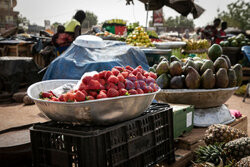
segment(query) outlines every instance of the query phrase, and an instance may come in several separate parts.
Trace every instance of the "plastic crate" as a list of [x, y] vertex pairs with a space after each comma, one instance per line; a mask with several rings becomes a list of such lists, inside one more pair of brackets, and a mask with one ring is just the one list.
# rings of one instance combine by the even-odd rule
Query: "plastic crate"
[[102, 127], [72, 126], [74, 125], [59, 124], [55, 122], [51, 122], [35, 124], [30, 130], [32, 147], [33, 161], [33, 166], [58, 166], [62, 167], [66, 166], [79, 167], [126, 167], [130, 166], [137, 167], [150, 166], [158, 162], [163, 161], [170, 163], [175, 162], [174, 150], [172, 110], [167, 104], [152, 104], [149, 108], [143, 115], [132, 120], [117, 124], [112, 126]]
[[174, 134], [174, 138], [177, 138], [187, 132], [190, 132], [193, 128], [194, 111], [194, 107], [190, 105], [171, 105], [172, 108], [173, 106], [173, 122]]

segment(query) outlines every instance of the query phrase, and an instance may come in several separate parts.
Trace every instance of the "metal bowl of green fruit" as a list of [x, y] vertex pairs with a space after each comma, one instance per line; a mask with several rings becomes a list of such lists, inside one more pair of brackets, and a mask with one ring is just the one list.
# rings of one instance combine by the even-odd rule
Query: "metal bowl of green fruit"
[[233, 94], [238, 88], [239, 87], [231, 87], [233, 88], [228, 88], [208, 89], [162, 89], [156, 96], [156, 100], [162, 102], [177, 104], [185, 104], [194, 105], [196, 109], [197, 108], [207, 108], [220, 106], [226, 102]]

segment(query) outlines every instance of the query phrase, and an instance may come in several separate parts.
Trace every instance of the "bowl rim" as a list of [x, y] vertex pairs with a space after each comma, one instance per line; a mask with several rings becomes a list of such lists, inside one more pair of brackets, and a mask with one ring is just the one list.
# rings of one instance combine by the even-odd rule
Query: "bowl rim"
[[211, 92], [226, 91], [233, 91], [238, 89], [240, 87], [233, 87], [229, 88], [224, 88], [208, 89], [161, 89], [160, 93], [163, 93], [161, 92], [166, 93], [196, 93]]
[[60, 79], [55, 79], [53, 80], [49, 80], [37, 82], [31, 85], [27, 90], [27, 94], [30, 98], [36, 102], [42, 102], [58, 104], [70, 104], [68, 105], [77, 104], [84, 104], [100, 102], [104, 101], [108, 101], [120, 99], [129, 98], [137, 97], [146, 96], [154, 95], [160, 92], [161, 90], [161, 88], [160, 88], [155, 92], [150, 93], [140, 94], [125, 96], [120, 96], [108, 98], [99, 99], [83, 101], [84, 102], [69, 102], [53, 101], [49, 101], [36, 98], [32, 96], [31, 95], [31, 90], [38, 85], [42, 83], [58, 81], [64, 81], [73, 82], [77, 82], [80, 80], [76, 80]]

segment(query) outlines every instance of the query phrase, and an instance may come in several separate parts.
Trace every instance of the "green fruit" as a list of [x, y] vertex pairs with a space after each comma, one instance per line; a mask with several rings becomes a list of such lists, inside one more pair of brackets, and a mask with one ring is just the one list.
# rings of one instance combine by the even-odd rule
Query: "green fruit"
[[212, 70], [211, 69], [207, 69], [203, 74], [201, 77], [201, 87], [205, 89], [210, 89], [214, 88], [216, 79], [215, 78], [215, 77]]
[[213, 61], [214, 61], [219, 57], [220, 57], [222, 53], [222, 50], [221, 46], [217, 44], [213, 44], [208, 50], [208, 57]]
[[221, 68], [229, 69], [227, 68], [229, 68], [227, 62], [225, 58], [221, 57], [219, 57], [219, 59], [218, 57], [214, 63], [215, 71], [217, 71]]
[[231, 62], [228, 56], [224, 55], [220, 56], [223, 57], [226, 61], [229, 69], [230, 67], [231, 69]]
[[160, 88], [164, 89], [169, 87], [170, 82], [170, 78], [168, 77], [166, 73], [163, 74], [162, 74], [156, 79], [156, 83], [157, 83], [159, 87], [160, 85]]
[[241, 41], [240, 46], [244, 46], [248, 43], [246, 41]]
[[228, 87], [229, 81], [227, 71], [225, 68], [220, 68], [216, 74], [216, 87], [219, 88], [226, 88]]
[[169, 70], [169, 65], [168, 61], [161, 61], [158, 65], [156, 69], [156, 72], [158, 76], [164, 73], [167, 73]]
[[170, 84], [170, 88], [175, 89], [180, 89], [184, 88], [184, 85], [183, 80], [181, 76], [175, 76], [171, 79]]
[[[187, 61], [185, 65], [187, 67], [192, 67], [198, 71], [199, 69], [198, 70], [193, 60], [191, 59], [187, 60]], [[187, 73], [186, 70], [185, 73]]]
[[232, 48], [233, 47], [237, 47], [238, 45], [238, 44], [237, 40], [233, 40], [231, 43]]
[[234, 39], [233, 37], [229, 37], [228, 40], [230, 44]]
[[165, 56], [161, 56], [159, 59], [159, 62], [164, 61], [168, 61], [166, 57]]
[[224, 41], [224, 47], [228, 47], [230, 45], [229, 41]]
[[202, 59], [201, 58], [196, 56], [196, 57], [193, 58], [194, 61], [202, 61]]
[[211, 60], [209, 60], [205, 61], [205, 62], [202, 66], [200, 70], [201, 75], [202, 74], [208, 69], [210, 69], [214, 72], [215, 71], [213, 63]]
[[241, 33], [237, 35], [235, 39], [235, 41], [236, 39], [238, 43], [239, 43], [244, 40], [245, 40], [245, 38], [244, 34]]
[[237, 83], [237, 79], [235, 71], [233, 69], [229, 69], [228, 71], [228, 75], [229, 81], [228, 87], [235, 87]]
[[181, 60], [175, 56], [173, 54], [170, 58], [170, 62], [176, 61], [181, 62]]
[[225, 41], [222, 41], [218, 44], [220, 44], [220, 46], [224, 47], [225, 45]]
[[176, 61], [172, 61], [174, 62], [171, 62], [169, 69], [171, 76], [177, 76], [181, 75], [183, 71], [182, 72], [182, 67], [180, 62]]
[[157, 68], [158, 64], [155, 64], [152, 66], [155, 70]]
[[243, 77], [243, 75], [242, 66], [239, 64], [237, 64], [232, 67], [232, 68], [235, 72], [237, 80], [237, 84], [235, 85], [240, 86], [241, 86], [242, 81]]
[[149, 71], [156, 73], [156, 69], [152, 67], [149, 67]]
[[202, 68], [203, 62], [201, 61], [195, 61], [195, 66], [198, 72], [200, 72], [201, 66]]
[[198, 72], [192, 67], [188, 67], [187, 69], [187, 73], [188, 72], [186, 77], [185, 79], [185, 83], [187, 87], [187, 88], [192, 89], [198, 89], [200, 86], [200, 76]]

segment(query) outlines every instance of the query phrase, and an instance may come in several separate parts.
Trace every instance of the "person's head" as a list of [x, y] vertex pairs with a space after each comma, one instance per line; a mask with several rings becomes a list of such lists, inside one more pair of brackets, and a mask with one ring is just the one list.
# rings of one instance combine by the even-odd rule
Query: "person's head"
[[216, 28], [219, 27], [219, 26], [221, 22], [222, 21], [218, 18], [216, 18], [213, 23], [214, 23], [214, 25]]
[[201, 28], [199, 26], [196, 30], [196, 34], [199, 34], [201, 32]]
[[80, 22], [81, 25], [84, 20], [86, 16], [85, 12], [82, 10], [78, 10], [74, 16], [73, 18]]
[[58, 25], [57, 29], [57, 33], [63, 33], [65, 31], [65, 27], [62, 25]]
[[227, 29], [227, 22], [222, 22], [221, 27], [222, 31], [223, 30]]

